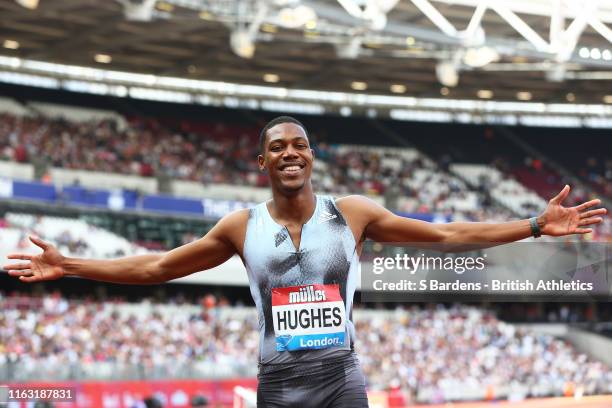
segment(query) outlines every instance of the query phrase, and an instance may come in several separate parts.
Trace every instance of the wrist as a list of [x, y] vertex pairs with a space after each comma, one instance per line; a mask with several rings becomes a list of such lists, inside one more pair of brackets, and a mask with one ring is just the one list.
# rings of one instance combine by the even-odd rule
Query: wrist
[[541, 217], [533, 217], [528, 220], [531, 232], [532, 237], [537, 238], [541, 237], [542, 233], [542, 230], [540, 226], [541, 225], [539, 221], [537, 219]]
[[536, 218], [536, 219], [537, 224], [541, 231], [543, 229], [546, 223], [546, 220], [544, 215], [541, 215]]
[[75, 270], [74, 266], [76, 258], [69, 258], [61, 255], [61, 259], [59, 263], [59, 266], [62, 272], [64, 277], [69, 276], [76, 276], [78, 275], [74, 272]]

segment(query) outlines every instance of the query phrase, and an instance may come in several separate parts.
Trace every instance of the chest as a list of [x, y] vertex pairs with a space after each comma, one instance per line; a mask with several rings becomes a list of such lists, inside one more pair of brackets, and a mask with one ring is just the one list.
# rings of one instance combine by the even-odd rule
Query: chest
[[281, 287], [315, 283], [340, 283], [348, 270], [349, 262], [345, 242], [346, 231], [333, 232], [324, 226], [311, 223], [303, 226], [279, 226], [272, 234], [272, 240], [263, 238], [257, 241], [262, 252], [262, 257], [256, 260], [257, 265], [252, 268], [257, 279], [267, 282], [266, 286], [275, 287]]
[[302, 232], [304, 228], [304, 225], [298, 224], [289, 224], [285, 225], [285, 229], [288, 234], [288, 238], [296, 251], [299, 251], [302, 239]]
[[272, 288], [296, 286], [306, 284], [331, 284], [344, 282], [350, 268], [350, 263], [355, 250], [355, 246], [350, 230], [340, 217], [327, 216], [323, 217], [316, 216], [304, 225], [288, 223], [282, 226], [279, 222], [265, 222], [267, 218], [260, 218], [263, 222], [254, 222], [248, 232], [245, 262], [253, 283], [265, 294]]

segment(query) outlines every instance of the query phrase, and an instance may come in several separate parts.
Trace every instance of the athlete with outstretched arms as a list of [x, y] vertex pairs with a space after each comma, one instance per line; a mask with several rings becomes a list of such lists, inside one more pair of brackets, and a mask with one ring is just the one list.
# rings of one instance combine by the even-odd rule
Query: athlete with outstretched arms
[[154, 284], [168, 281], [217, 266], [236, 254], [240, 256], [247, 270], [252, 295], [258, 312], [260, 333], [258, 407], [339, 407], [356, 408], [368, 406], [364, 378], [353, 350], [355, 336], [352, 318], [352, 302], [356, 286], [359, 255], [365, 239], [388, 243], [435, 243], [458, 249], [467, 242], [486, 247], [542, 235], [559, 236], [592, 232], [589, 226], [601, 222], [606, 209], [594, 209], [601, 201], [593, 200], [568, 208], [561, 205], [571, 189], [567, 186], [550, 201], [545, 211], [537, 218], [501, 223], [457, 223], [436, 224], [400, 217], [365, 197], [350, 196], [339, 199], [314, 194], [311, 179], [314, 156], [305, 127], [295, 119], [284, 116], [273, 120], [261, 131], [259, 167], [270, 175], [272, 199], [251, 209], [234, 212], [222, 218], [203, 238], [165, 253], [136, 256], [110, 260], [75, 259], [62, 256], [54, 246], [36, 237], [29, 238], [44, 251], [39, 255], [13, 254], [8, 258], [23, 260], [3, 267], [24, 282], [35, 282], [71, 276], [109, 282], [131, 284]]

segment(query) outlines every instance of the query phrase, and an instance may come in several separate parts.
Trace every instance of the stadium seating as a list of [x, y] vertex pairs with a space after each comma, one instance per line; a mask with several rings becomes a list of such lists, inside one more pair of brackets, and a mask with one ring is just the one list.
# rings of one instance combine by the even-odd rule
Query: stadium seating
[[[217, 124], [183, 125], [188, 131], [175, 131], [152, 119], [130, 118], [128, 127], [122, 131], [117, 121], [104, 119], [85, 123], [41, 117], [28, 117], [5, 114], [0, 117], [0, 159], [26, 163], [30, 162], [49, 166], [47, 178], [63, 185], [77, 183], [86, 187], [125, 188], [151, 192], [159, 186], [150, 176], [164, 177], [174, 181], [172, 190], [175, 194], [215, 198], [236, 198], [257, 201], [269, 197], [266, 177], [258, 171], [255, 159], [258, 153], [258, 146], [254, 139], [254, 130], [246, 131], [241, 127]], [[483, 206], [483, 194], [473, 189], [457, 177], [445, 172], [415, 149], [398, 147], [386, 148], [369, 146], [320, 143], [315, 146], [317, 162], [312, 180], [317, 191], [338, 194], [359, 193], [382, 197], [392, 185], [400, 199], [397, 206], [406, 212], [454, 212], [469, 214], [471, 219]], [[48, 112], [66, 114], [66, 108], [44, 106]], [[82, 118], [81, 111], [75, 110], [75, 114], [62, 116]]]
[[144, 248], [131, 243], [124, 238], [106, 230], [96, 227], [81, 220], [76, 219], [48, 216], [36, 216], [28, 214], [7, 213], [5, 217], [11, 228], [1, 229], [3, 242], [5, 239], [7, 244], [0, 247], [0, 257], [4, 258], [8, 253], [18, 251], [32, 251], [37, 252], [36, 248], [26, 242], [27, 235], [33, 233], [50, 242], [55, 244], [61, 252], [68, 256], [75, 256], [99, 258], [105, 258], [139, 254], [149, 252]]
[[[257, 127], [247, 125], [172, 119], [155, 119], [133, 116], [127, 118], [113, 111], [37, 102], [21, 105], [6, 97], [0, 103], [9, 113], [0, 114], [0, 169], [4, 177], [27, 180], [34, 180], [37, 168], [48, 169], [43, 179], [59, 186], [76, 184], [89, 188], [124, 189], [147, 193], [163, 192], [193, 198], [216, 198], [258, 202], [268, 199], [267, 177], [258, 171], [255, 159], [258, 153]], [[547, 169], [548, 178], [554, 178], [554, 184], [542, 181], [542, 173], [511, 164], [495, 166], [482, 162], [495, 151], [485, 131], [484, 141], [465, 138], [467, 152], [460, 147], [446, 144], [453, 137], [436, 135], [441, 143], [420, 144], [419, 148], [395, 146], [389, 147], [346, 144], [350, 139], [344, 137], [341, 144], [329, 143], [324, 136], [315, 146], [317, 160], [313, 173], [315, 191], [337, 195], [357, 193], [370, 195], [379, 202], [405, 213], [442, 214], [456, 220], [483, 221], [499, 221], [534, 215], [542, 210], [551, 194], [559, 187], [560, 178]], [[611, 172], [595, 166], [585, 177], [596, 180], [607, 188], [605, 181]], [[437, 163], [431, 159], [447, 149], [460, 159], [450, 164], [443, 158]], [[482, 146], [484, 150], [473, 157], [481, 163], [461, 163], [469, 160], [469, 152]], [[579, 189], [573, 194], [574, 200], [585, 200], [590, 197]], [[609, 236], [610, 220], [599, 232], [601, 236]], [[387, 124], [399, 134], [411, 130]], [[506, 143], [503, 148], [515, 155], [521, 154]], [[313, 140], [322, 131], [315, 127]], [[164, 179], [171, 187], [163, 189]], [[318, 120], [314, 120], [315, 126], [323, 126]]]
[[32, 114], [38, 114], [51, 119], [63, 119], [72, 122], [80, 123], [93, 122], [98, 122], [106, 120], [111, 120], [116, 122], [119, 130], [123, 130], [128, 126], [124, 117], [115, 112], [89, 108], [71, 106], [40, 102], [28, 102], [27, 107]]
[[521, 216], [527, 217], [545, 210], [547, 201], [533, 192], [528, 190], [521, 184], [514, 179], [506, 177], [498, 170], [490, 166], [485, 165], [465, 164], [454, 164], [450, 166], [452, 170], [463, 177], [474, 187], [479, 187], [483, 185], [485, 190], [489, 191], [492, 197]]
[[29, 113], [28, 109], [21, 104], [10, 98], [0, 97], [0, 112], [7, 113], [18, 116], [23, 116]]
[[[23, 381], [52, 376], [55, 380], [78, 379], [153, 379], [171, 376], [175, 378], [217, 378], [255, 375], [258, 344], [257, 319], [255, 309], [235, 307], [208, 308], [196, 305], [153, 304], [148, 301], [129, 303], [117, 301], [95, 302], [84, 299], [66, 299], [56, 292], [39, 297], [15, 295], [0, 297], [3, 315], [0, 321], [0, 380]], [[357, 348], [371, 390], [402, 389], [418, 401], [431, 402], [450, 400], [484, 399], [487, 387], [493, 387], [497, 395], [506, 396], [520, 388], [527, 396], [562, 395], [564, 386], [571, 382], [588, 394], [612, 392], [612, 370], [577, 351], [566, 341], [499, 321], [485, 309], [464, 306], [432, 308], [389, 311], [356, 310]]]

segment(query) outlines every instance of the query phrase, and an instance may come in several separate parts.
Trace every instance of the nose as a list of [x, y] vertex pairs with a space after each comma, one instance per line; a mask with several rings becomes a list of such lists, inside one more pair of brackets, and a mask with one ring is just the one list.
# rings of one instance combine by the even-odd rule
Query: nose
[[283, 154], [283, 159], [292, 158], [297, 157], [297, 151], [290, 143], [286, 148]]

